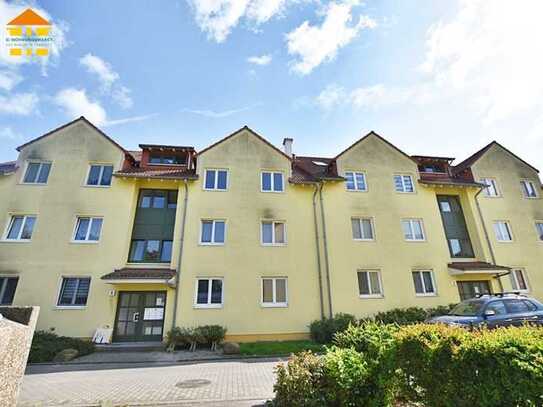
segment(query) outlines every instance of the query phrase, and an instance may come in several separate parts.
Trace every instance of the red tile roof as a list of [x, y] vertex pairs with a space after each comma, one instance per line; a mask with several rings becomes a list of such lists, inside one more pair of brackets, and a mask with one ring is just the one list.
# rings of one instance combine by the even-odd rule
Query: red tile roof
[[176, 275], [176, 271], [172, 269], [154, 268], [121, 268], [123, 269], [118, 269], [111, 273], [105, 275], [100, 278], [106, 280], [135, 279], [159, 279], [168, 280], [172, 278]]
[[159, 168], [159, 169], [147, 167], [148, 168], [134, 167], [130, 167], [116, 172], [113, 174], [118, 177], [143, 178], [168, 179], [198, 179], [198, 175], [196, 174], [194, 169], [178, 168]]
[[[292, 176], [289, 180], [290, 182], [295, 184], [314, 183], [323, 180], [334, 180], [341, 181], [345, 178], [338, 176], [335, 164], [335, 160], [332, 158], [317, 157], [301, 156], [295, 156], [292, 161]], [[319, 165], [318, 163], [321, 163], [325, 165]]]

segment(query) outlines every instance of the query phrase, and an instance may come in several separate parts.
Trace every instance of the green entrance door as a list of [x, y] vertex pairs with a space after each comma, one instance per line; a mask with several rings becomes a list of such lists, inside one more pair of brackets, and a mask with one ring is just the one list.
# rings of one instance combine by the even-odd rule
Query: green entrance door
[[473, 298], [478, 294], [490, 294], [491, 292], [489, 282], [484, 280], [482, 281], [459, 281], [457, 282], [459, 294], [461, 301], [468, 299]]
[[154, 341], [161, 341], [163, 336], [164, 315], [166, 298], [166, 292], [120, 292], [118, 301], [113, 340], [117, 342]]

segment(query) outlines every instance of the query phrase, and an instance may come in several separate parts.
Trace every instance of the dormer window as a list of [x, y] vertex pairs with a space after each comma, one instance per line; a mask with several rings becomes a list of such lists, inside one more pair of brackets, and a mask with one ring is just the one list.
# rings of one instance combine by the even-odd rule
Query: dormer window
[[158, 154], [152, 153], [149, 158], [149, 164], [154, 165], [187, 165], [187, 155], [180, 155]]

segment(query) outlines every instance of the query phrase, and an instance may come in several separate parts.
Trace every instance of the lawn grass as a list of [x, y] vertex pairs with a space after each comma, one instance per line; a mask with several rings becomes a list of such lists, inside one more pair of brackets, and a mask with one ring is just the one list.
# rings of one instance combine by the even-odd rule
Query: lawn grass
[[247, 356], [263, 356], [284, 355], [288, 355], [292, 353], [298, 353], [305, 350], [310, 350], [314, 352], [323, 352], [323, 345], [314, 342], [309, 340], [292, 340], [290, 341], [267, 341], [244, 343], [240, 343], [240, 354]]

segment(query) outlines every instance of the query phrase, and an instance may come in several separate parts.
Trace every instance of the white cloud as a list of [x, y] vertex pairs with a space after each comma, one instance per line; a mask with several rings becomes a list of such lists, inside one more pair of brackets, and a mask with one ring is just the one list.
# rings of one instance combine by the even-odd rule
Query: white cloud
[[[24, 64], [37, 64], [41, 65], [41, 72], [45, 77], [47, 74], [47, 65], [57, 62], [63, 49], [69, 45], [66, 36], [69, 27], [67, 23], [56, 19], [48, 13], [45, 9], [36, 6], [35, 2], [13, 2], [9, 3], [4, 0], [0, 0], [0, 27], [3, 27], [0, 31], [0, 61], [0, 65], [5, 65], [16, 66]], [[16, 57], [10, 56], [8, 48], [3, 45], [6, 41], [7, 30], [5, 28], [6, 24], [22, 12], [29, 6], [41, 16], [50, 22], [52, 26], [50, 35], [53, 39], [48, 56], [43, 56], [30, 58]]]
[[131, 90], [125, 86], [119, 84], [120, 76], [107, 61], [95, 55], [89, 53], [80, 58], [80, 64], [87, 68], [88, 72], [97, 76], [101, 84], [101, 92], [110, 94], [114, 102], [118, 104], [121, 108], [126, 109], [133, 107], [133, 101], [130, 96]]
[[13, 70], [5, 70], [0, 72], [0, 89], [4, 90], [9, 92], [19, 83], [23, 80], [22, 76], [17, 72]]
[[297, 57], [292, 63], [292, 69], [299, 74], [306, 75], [322, 63], [333, 60], [336, 56], [339, 49], [347, 45], [364, 29], [372, 29], [376, 27], [376, 22], [368, 16], [360, 15], [357, 22], [353, 24], [352, 8], [357, 3], [340, 3], [332, 2], [327, 5], [324, 14], [324, 20], [320, 26], [312, 26], [308, 21], [304, 21], [301, 25], [286, 35], [288, 53]]
[[157, 116], [156, 112], [155, 114], [151, 114], [138, 116], [129, 117], [120, 119], [110, 120], [109, 120], [102, 125], [105, 127], [109, 127], [117, 125], [135, 122], [138, 122], [146, 120], [153, 117]]
[[131, 90], [124, 86], [120, 86], [115, 88], [112, 92], [112, 97], [115, 102], [123, 109], [127, 109], [133, 106], [133, 101], [131, 97], [130, 96]]
[[270, 64], [272, 60], [272, 56], [268, 54], [264, 54], [266, 55], [258, 56], [253, 56], [248, 58], [247, 60], [248, 62], [253, 64], [262, 66]]
[[543, 26], [540, 19], [543, 14], [543, 2], [536, 0], [529, 0], [518, 3], [505, 0], [498, 0], [490, 2], [483, 0], [462, 0], [457, 13], [448, 21], [439, 21], [428, 30], [425, 59], [420, 68], [434, 81], [469, 97], [471, 106], [481, 115], [487, 124], [510, 117], [520, 112], [528, 110], [536, 106], [541, 108], [543, 99], [543, 42], [537, 40], [543, 36]]
[[0, 128], [0, 140], [4, 139], [5, 140], [14, 140], [21, 139], [21, 137], [18, 133], [14, 132], [12, 128], [10, 127], [3, 127], [5, 128]]
[[109, 63], [98, 57], [90, 53], [80, 58], [80, 64], [86, 67], [87, 71], [97, 75], [104, 89], [109, 90], [112, 84], [119, 79], [118, 73], [114, 71]]
[[105, 109], [100, 104], [98, 101], [91, 101], [88, 97], [85, 89], [66, 88], [57, 93], [54, 99], [55, 103], [63, 109], [67, 116], [73, 119], [80, 116], [84, 116], [95, 125], [99, 126], [105, 123], [107, 118]]
[[16, 93], [5, 96], [0, 94], [0, 113], [17, 115], [21, 115], [25, 116], [35, 112], [36, 107], [39, 99], [35, 93]]
[[238, 25], [242, 19], [255, 26], [261, 25], [282, 12], [286, 6], [288, 0], [187, 0], [194, 10], [196, 21], [202, 31], [206, 32], [209, 38], [219, 43], [225, 41], [232, 29]]
[[347, 102], [348, 96], [346, 90], [342, 87], [335, 84], [330, 84], [317, 96], [315, 101], [318, 106], [325, 110], [329, 110], [333, 108], [343, 104]]
[[190, 113], [199, 115], [210, 118], [222, 118], [246, 111], [260, 105], [260, 103], [257, 104], [240, 108], [217, 112], [212, 110], [208, 110], [186, 109], [182, 109], [182, 112]]

